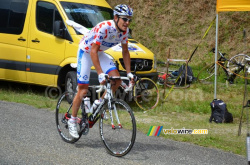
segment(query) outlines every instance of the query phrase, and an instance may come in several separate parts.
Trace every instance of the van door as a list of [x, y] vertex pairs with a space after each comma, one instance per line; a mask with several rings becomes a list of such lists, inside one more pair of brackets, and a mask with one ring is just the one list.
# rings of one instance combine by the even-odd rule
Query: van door
[[26, 12], [30, 10], [30, 4], [28, 8], [28, 0], [18, 0], [20, 1], [12, 0], [1, 0], [0, 3], [0, 79], [9, 80], [19, 81], [24, 82], [26, 81], [26, 56], [28, 36], [28, 29], [29, 19], [30, 13]]
[[62, 18], [55, 3], [43, 1], [39, 1], [33, 0], [33, 7], [31, 16], [30, 31], [30, 35], [28, 49], [28, 54], [30, 57], [30, 73], [27, 73], [27, 80], [32, 83], [50, 86], [57, 86], [57, 79], [58, 75], [57, 71], [60, 67], [59, 65], [62, 60], [63, 62], [65, 49], [66, 40], [58, 37], [54, 36], [53, 32], [54, 22], [60, 20], [58, 21], [62, 21]]

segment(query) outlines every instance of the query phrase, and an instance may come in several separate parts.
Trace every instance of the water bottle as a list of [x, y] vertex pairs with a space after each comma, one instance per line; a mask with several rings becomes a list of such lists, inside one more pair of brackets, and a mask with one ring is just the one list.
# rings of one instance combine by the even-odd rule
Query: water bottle
[[99, 100], [95, 100], [90, 110], [90, 113], [93, 113], [100, 104], [102, 102]]
[[89, 97], [85, 97], [84, 99], [85, 111], [86, 113], [90, 113], [90, 98]]

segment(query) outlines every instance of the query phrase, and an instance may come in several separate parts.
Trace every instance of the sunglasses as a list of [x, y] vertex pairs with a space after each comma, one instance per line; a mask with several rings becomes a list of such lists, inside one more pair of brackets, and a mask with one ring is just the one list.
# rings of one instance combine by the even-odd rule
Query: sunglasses
[[125, 17], [124, 17], [119, 17], [125, 22], [131, 22], [133, 20]]

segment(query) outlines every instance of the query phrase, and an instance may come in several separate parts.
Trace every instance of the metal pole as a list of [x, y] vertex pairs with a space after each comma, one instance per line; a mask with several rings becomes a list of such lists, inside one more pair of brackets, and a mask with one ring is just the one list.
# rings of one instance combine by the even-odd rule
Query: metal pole
[[217, 12], [216, 17], [216, 35], [215, 50], [215, 73], [214, 88], [214, 99], [218, 98], [217, 97], [217, 92], [216, 94], [217, 90], [217, 70], [218, 66], [216, 62], [217, 62], [218, 47], [218, 26], [219, 28], [218, 21], [218, 17], [219, 17]]

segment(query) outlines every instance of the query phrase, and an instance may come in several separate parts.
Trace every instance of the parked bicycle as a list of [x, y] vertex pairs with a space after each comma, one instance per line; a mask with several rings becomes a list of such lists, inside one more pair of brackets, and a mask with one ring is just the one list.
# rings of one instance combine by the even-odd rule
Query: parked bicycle
[[[131, 85], [129, 85], [126, 82], [122, 81], [121, 86], [122, 89], [129, 94], [128, 97], [133, 99], [140, 108], [146, 111], [146, 110], [150, 110], [155, 108], [158, 104], [160, 99], [160, 96], [157, 84], [151, 79], [144, 77], [143, 78], [139, 76], [136, 74], [138, 66], [139, 68], [142, 61], [139, 59], [135, 61], [135, 65], [134, 72], [133, 72], [135, 76], [135, 85], [131, 88], [133, 88], [132, 92], [128, 93], [127, 91], [129, 91], [131, 87]], [[120, 77], [123, 79], [121, 80], [125, 80], [128, 78], [126, 77]]]
[[[179, 66], [179, 68], [175, 68], [175, 70], [168, 70], [166, 74], [166, 72], [158, 72], [160, 73], [158, 77], [158, 84], [163, 86], [164, 85], [169, 88], [182, 89], [189, 88], [191, 83], [193, 82], [195, 78], [194, 79], [193, 73], [191, 67], [186, 64], [188, 63], [185, 63], [181, 65], [175, 64], [175, 66]], [[186, 60], [182, 60], [174, 59], [176, 61], [182, 61], [186, 62]], [[162, 62], [158, 62], [162, 64], [166, 64], [168, 63]], [[169, 63], [168, 66], [169, 66], [174, 64]], [[171, 59], [169, 60], [174, 60], [172, 59]]]
[[75, 139], [69, 133], [67, 121], [70, 119], [72, 112], [72, 103], [68, 102], [66, 97], [70, 97], [74, 98], [76, 93], [66, 91], [59, 99], [56, 108], [56, 123], [59, 134], [64, 141], [68, 143], [74, 143], [78, 141], [82, 135], [88, 135], [89, 129], [93, 127], [99, 119], [99, 130], [102, 141], [108, 153], [114, 156], [120, 157], [126, 155], [132, 148], [134, 144], [136, 136], [136, 123], [135, 118], [133, 112], [128, 104], [124, 101], [120, 99], [114, 99], [111, 88], [111, 82], [121, 78], [119, 77], [106, 77], [106, 85], [100, 87], [96, 92], [100, 92], [104, 89], [106, 89], [106, 93], [103, 100], [92, 113], [86, 113], [86, 109], [84, 105], [84, 98], [81, 104], [81, 112], [82, 117], [77, 119], [77, 123], [79, 138]]
[[[243, 71], [250, 68], [250, 63], [247, 59], [249, 58], [249, 56], [245, 54], [238, 54], [228, 59], [225, 57], [226, 53], [221, 53], [219, 50], [218, 52], [220, 56], [220, 57], [217, 62], [219, 69], [218, 67], [218, 76], [220, 73], [220, 69], [219, 71], [220, 66], [223, 70], [226, 76], [226, 80], [231, 84], [233, 84], [236, 78], [239, 77], [244, 77], [244, 75]], [[215, 63], [211, 63], [213, 64], [210, 64], [201, 69], [197, 77], [198, 81], [203, 83], [209, 81], [213, 79], [214, 75]], [[212, 49], [213, 52], [215, 52], [215, 49]]]

